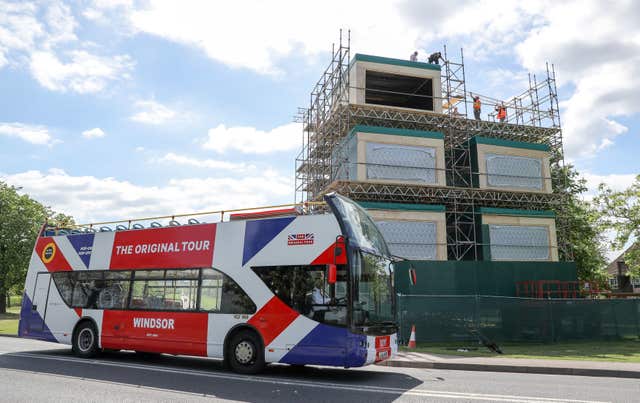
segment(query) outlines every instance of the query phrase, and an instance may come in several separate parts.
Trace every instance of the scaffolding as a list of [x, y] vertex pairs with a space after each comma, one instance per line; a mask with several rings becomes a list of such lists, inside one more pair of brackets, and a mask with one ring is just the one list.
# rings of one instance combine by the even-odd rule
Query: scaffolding
[[[379, 201], [446, 205], [447, 251], [449, 260], [478, 260], [481, 245], [476, 234], [478, 207], [497, 207], [536, 210], [554, 209], [557, 213], [558, 248], [563, 260], [572, 260], [572, 253], [564, 235], [568, 224], [561, 213], [566, 195], [556, 189], [565, 189], [559, 178], [552, 177], [554, 193], [516, 192], [473, 188], [473, 176], [479, 174], [472, 169], [470, 139], [479, 135], [495, 138], [547, 145], [550, 149], [552, 172], [557, 172], [556, 168], [564, 166], [562, 146], [562, 137], [554, 67], [547, 65], [547, 77], [540, 81], [535, 75], [530, 76], [529, 89], [519, 95], [504, 101], [480, 95], [484, 106], [494, 106], [504, 103], [510, 112], [509, 117], [505, 122], [496, 121], [495, 114], [489, 114], [489, 120], [468, 119], [467, 92], [462, 48], [459, 60], [450, 59], [445, 46], [441, 75], [442, 97], [433, 101], [443, 103], [443, 113], [378, 105], [349, 103], [350, 89], [359, 89], [349, 81], [350, 51], [350, 32], [344, 38], [341, 30], [339, 44], [333, 46], [331, 62], [311, 92], [309, 107], [300, 108], [295, 120], [303, 124], [302, 149], [296, 160], [296, 202], [317, 201], [327, 192], [336, 191], [358, 201]], [[336, 154], [337, 147], [355, 125], [360, 125], [442, 132], [444, 137], [446, 187], [400, 183], [394, 184], [347, 180], [336, 175], [347, 161], [345, 156]], [[415, 92], [404, 96], [416, 97]]]

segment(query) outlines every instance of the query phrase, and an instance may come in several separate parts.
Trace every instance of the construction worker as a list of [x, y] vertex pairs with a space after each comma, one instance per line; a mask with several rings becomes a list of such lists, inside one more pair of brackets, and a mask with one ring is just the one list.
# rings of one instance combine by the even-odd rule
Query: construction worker
[[410, 61], [415, 62], [417, 62], [418, 52], [416, 51], [413, 52], [415, 53], [412, 53], [410, 57]]
[[496, 105], [495, 109], [497, 113], [497, 117], [500, 122], [504, 122], [505, 121], [507, 117], [507, 113], [506, 108], [504, 104], [504, 102], [503, 101], [500, 105]]
[[474, 96], [471, 92], [470, 94], [473, 100], [473, 108], [474, 116], [476, 120], [481, 120], [481, 103], [480, 98], [478, 95]]
[[435, 52], [430, 55], [428, 59], [428, 63], [433, 64], [439, 64], [439, 60], [444, 60], [442, 57], [440, 52]]

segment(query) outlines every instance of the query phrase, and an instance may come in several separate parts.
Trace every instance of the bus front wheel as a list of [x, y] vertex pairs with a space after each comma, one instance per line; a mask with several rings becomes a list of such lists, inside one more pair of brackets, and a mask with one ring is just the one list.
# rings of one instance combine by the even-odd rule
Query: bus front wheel
[[99, 353], [98, 340], [98, 336], [96, 328], [93, 323], [89, 321], [86, 321], [78, 325], [73, 335], [72, 342], [72, 349], [75, 354], [83, 358], [90, 358], [95, 356]]
[[260, 340], [254, 331], [244, 330], [233, 335], [230, 341], [227, 353], [228, 361], [231, 368], [234, 372], [245, 374], [254, 374], [259, 372], [265, 367], [264, 351], [261, 347]]

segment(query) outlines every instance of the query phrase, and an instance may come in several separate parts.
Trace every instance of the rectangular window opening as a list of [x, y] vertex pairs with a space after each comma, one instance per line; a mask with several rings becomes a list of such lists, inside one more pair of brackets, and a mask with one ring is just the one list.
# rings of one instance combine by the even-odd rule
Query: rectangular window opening
[[365, 103], [433, 111], [434, 110], [433, 87], [433, 80], [429, 78], [406, 76], [367, 70], [366, 74], [365, 93]]

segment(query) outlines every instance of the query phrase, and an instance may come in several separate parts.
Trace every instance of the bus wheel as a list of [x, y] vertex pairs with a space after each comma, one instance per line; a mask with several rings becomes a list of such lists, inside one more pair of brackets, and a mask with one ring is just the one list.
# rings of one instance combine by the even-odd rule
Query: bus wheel
[[228, 362], [234, 372], [245, 374], [254, 374], [259, 372], [265, 367], [264, 353], [259, 339], [254, 331], [244, 330], [234, 334], [229, 344], [229, 348], [227, 354], [228, 358]]
[[72, 351], [78, 356], [85, 358], [90, 358], [95, 356], [99, 353], [98, 342], [98, 337], [97, 330], [91, 321], [86, 321], [77, 326], [72, 339]]

